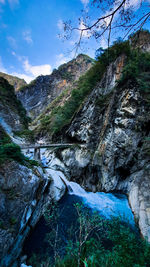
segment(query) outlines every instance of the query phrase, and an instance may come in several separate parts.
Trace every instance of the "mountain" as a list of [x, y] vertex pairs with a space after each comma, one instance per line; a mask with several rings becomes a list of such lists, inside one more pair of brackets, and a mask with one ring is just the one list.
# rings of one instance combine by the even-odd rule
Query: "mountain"
[[0, 72], [0, 77], [2, 77], [6, 79], [9, 83], [10, 84], [14, 87], [16, 91], [20, 89], [19, 88], [26, 85], [26, 83], [24, 79], [21, 79], [15, 76], [9, 75], [5, 73]]
[[[53, 200], [57, 202], [66, 192], [67, 180], [76, 182], [88, 191], [97, 192], [119, 192], [128, 195], [129, 203], [142, 236], [150, 242], [150, 130], [150, 33], [142, 31], [130, 37], [128, 41], [116, 43], [99, 55], [96, 62], [84, 55], [80, 55], [75, 59], [61, 66], [50, 75], [40, 76], [33, 82], [17, 91], [18, 101], [13, 88], [5, 79], [0, 78], [0, 175], [0, 250], [1, 266], [20, 266], [20, 255], [24, 241], [43, 214], [47, 205], [53, 205]], [[57, 147], [43, 149], [40, 155], [46, 167], [41, 167], [40, 163], [28, 160], [22, 154], [19, 147], [10, 140], [12, 132], [28, 129], [28, 120], [24, 107], [32, 119], [30, 126], [35, 137], [34, 145], [44, 144], [57, 143]]]
[[56, 183], [49, 173], [46, 172], [41, 168], [39, 163], [33, 160], [29, 160], [22, 152], [20, 147], [15, 143], [25, 144], [25, 139], [21, 139], [18, 137], [18, 133], [29, 134], [28, 125], [29, 118], [26, 116], [26, 112], [21, 103], [17, 98], [13, 86], [9, 84], [7, 80], [1, 77], [0, 78], [0, 266], [4, 267], [9, 266], [20, 266], [18, 259], [20, 255], [24, 241], [28, 234], [38, 221], [44, 210], [50, 202], [52, 198], [57, 202], [65, 193], [66, 187], [59, 177]]
[[49, 153], [47, 161], [54, 157], [57, 163], [53, 168], [60, 169], [67, 173], [70, 179], [82, 185], [86, 190], [93, 191], [103, 191], [107, 192], [120, 191], [128, 195], [130, 205], [140, 228], [142, 235], [150, 241], [150, 200], [149, 196], [150, 186], [150, 119], [150, 55], [149, 51], [150, 45], [150, 39], [146, 37], [146, 46], [145, 43], [145, 35], [150, 37], [150, 33], [144, 31], [134, 36], [128, 41], [115, 44], [99, 56], [98, 60], [88, 72], [80, 78], [76, 85], [69, 95], [63, 94], [56, 98], [39, 118], [33, 122], [37, 140], [41, 142], [64, 143], [74, 143], [74, 148], [57, 149], [56, 152]]
[[44, 75], [42, 75], [38, 77], [28, 85], [24, 86], [17, 92], [17, 96], [18, 98], [22, 103], [24, 107], [27, 111], [28, 116], [29, 116], [33, 119], [35, 119], [47, 106], [48, 105], [67, 88], [72, 86], [75, 81], [90, 68], [93, 62], [93, 59], [85, 55], [81, 54], [79, 55], [78, 55], [76, 59], [74, 59], [67, 63], [62, 65], [57, 69], [59, 70], [54, 70], [51, 75], [42, 76]]

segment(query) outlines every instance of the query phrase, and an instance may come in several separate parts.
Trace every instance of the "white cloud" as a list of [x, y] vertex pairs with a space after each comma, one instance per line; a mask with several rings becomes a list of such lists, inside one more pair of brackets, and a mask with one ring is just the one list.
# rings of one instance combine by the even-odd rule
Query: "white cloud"
[[3, 72], [7, 73], [11, 75], [16, 76], [23, 79], [28, 83], [36, 78], [37, 76], [42, 75], [47, 75], [51, 74], [52, 70], [51, 65], [47, 64], [39, 65], [32, 65], [30, 64], [28, 59], [27, 58], [23, 56], [17, 55], [15, 51], [12, 51], [11, 54], [15, 57], [16, 57], [19, 62], [21, 62], [23, 70], [24, 71], [17, 73], [19, 72], [12, 71], [14, 72], [9, 72], [8, 70], [4, 68], [1, 58], [0, 59], [0, 71]]
[[17, 44], [16, 39], [11, 36], [8, 36], [7, 39], [12, 48], [16, 48], [17, 46]]
[[63, 30], [64, 26], [64, 24], [62, 20], [60, 18], [57, 23], [57, 26], [59, 30]]
[[141, 1], [137, 0], [130, 0], [127, 4], [126, 6], [129, 7], [135, 7], [137, 9], [140, 7], [141, 3]]
[[100, 47], [103, 47], [101, 48], [106, 49], [108, 46], [108, 39], [104, 37], [100, 39]]
[[8, 0], [8, 1], [10, 5], [19, 4], [19, 0]]
[[87, 5], [89, 2], [89, 0], [81, 0], [81, 1], [83, 5]]
[[[8, 0], [8, 2], [11, 8], [12, 8], [16, 5], [19, 4], [19, 0]], [[0, 0], [0, 1], [1, 4], [5, 4], [6, 2], [6, 0]]]
[[40, 65], [36, 65], [34, 66], [29, 63], [28, 59], [26, 59], [23, 63], [23, 67], [25, 71], [29, 74], [34, 76], [35, 77], [39, 76], [40, 75], [47, 75], [51, 74], [52, 70], [51, 66], [48, 64]]
[[27, 31], [23, 31], [22, 36], [23, 34], [23, 38], [28, 44], [32, 44], [33, 42], [31, 35], [31, 31], [29, 30], [25, 30]]
[[12, 51], [11, 54], [16, 57], [18, 61], [22, 62], [24, 58], [24, 57], [17, 55], [15, 51]]
[[[12, 55], [13, 55], [18, 58], [19, 61], [23, 60], [22, 61], [22, 66], [24, 70], [25, 73], [21, 73], [15, 72], [9, 73], [10, 75], [16, 76], [23, 79], [28, 83], [35, 79], [37, 76], [42, 75], [47, 75], [51, 74], [52, 70], [51, 66], [49, 64], [41, 65], [34, 65], [34, 66], [29, 63], [28, 59], [25, 59], [23, 62], [24, 57], [21, 57], [17, 55], [16, 54], [13, 50]], [[4, 72], [6, 72], [8, 73], [7, 71]]]
[[13, 73], [9, 73], [10, 75], [15, 76], [19, 78], [23, 79], [28, 83], [29, 83], [36, 77], [28, 75], [15, 72], [11, 72]]
[[[85, 38], [89, 38], [91, 35], [90, 31], [85, 30], [85, 31], [82, 32], [82, 37]], [[81, 20], [79, 27], [80, 30], [84, 30], [86, 28], [84, 24], [83, 20]], [[80, 35], [80, 32], [79, 33]]]

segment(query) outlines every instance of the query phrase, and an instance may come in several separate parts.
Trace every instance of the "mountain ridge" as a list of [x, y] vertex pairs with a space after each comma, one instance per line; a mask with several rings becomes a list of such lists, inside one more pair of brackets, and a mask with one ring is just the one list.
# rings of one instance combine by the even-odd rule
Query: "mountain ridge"
[[77, 58], [70, 61], [69, 62], [62, 65], [56, 70], [53, 71], [51, 75], [40, 76], [38, 77], [33, 81], [29, 84], [23, 87], [18, 91], [17, 92], [17, 96], [18, 98], [22, 103], [24, 107], [27, 110], [27, 114], [33, 119], [35, 119], [46, 107], [49, 104], [58, 96], [59, 96], [61, 92], [65, 90], [67, 87], [72, 86], [72, 83], [77, 80], [80, 76], [90, 68], [93, 62], [93, 59], [85, 55], [81, 54], [77, 56]]
[[4, 78], [14, 87], [15, 91], [19, 90], [20, 88], [21, 87], [27, 84], [24, 79], [22, 79], [16, 76], [11, 75], [6, 73], [0, 72], [0, 77], [3, 77]]

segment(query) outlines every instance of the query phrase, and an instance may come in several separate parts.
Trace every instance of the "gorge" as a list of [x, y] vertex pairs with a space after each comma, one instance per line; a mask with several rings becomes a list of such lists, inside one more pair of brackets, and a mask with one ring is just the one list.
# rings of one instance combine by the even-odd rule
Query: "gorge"
[[[15, 91], [5, 78], [0, 78], [0, 203], [0, 266], [5, 267], [25, 266], [25, 262], [21, 258], [22, 249], [25, 241], [39, 222], [48, 206], [58, 201], [65, 203], [65, 198], [76, 196], [89, 207], [96, 210], [106, 218], [118, 214], [126, 215], [129, 221], [134, 225], [134, 218], [143, 238], [150, 242], [150, 125], [150, 75], [150, 33], [146, 31], [140, 31], [127, 41], [116, 43], [98, 57], [96, 61], [83, 54], [77, 56], [77, 58], [61, 66], [50, 75], [40, 76], [30, 84], [26, 85]], [[35, 159], [33, 148], [41, 147]]]

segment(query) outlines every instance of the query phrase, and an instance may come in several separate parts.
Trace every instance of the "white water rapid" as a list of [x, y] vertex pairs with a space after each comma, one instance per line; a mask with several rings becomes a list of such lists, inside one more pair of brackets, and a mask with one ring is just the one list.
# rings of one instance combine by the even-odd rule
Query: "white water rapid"
[[81, 200], [85, 205], [93, 210], [97, 211], [106, 218], [111, 218], [111, 216], [115, 216], [120, 217], [124, 220], [129, 221], [130, 224], [134, 224], [134, 218], [131, 210], [129, 206], [128, 200], [126, 196], [122, 194], [116, 194], [100, 192], [92, 193], [94, 192], [87, 192], [78, 184], [74, 182], [69, 182], [61, 171], [54, 170], [49, 168], [48, 171], [52, 177], [57, 177], [61, 178], [67, 186], [69, 195], [73, 195], [78, 197], [82, 199]]
[[[130, 208], [127, 197], [125, 195], [121, 194], [116, 194], [100, 192], [92, 193], [94, 192], [87, 192], [78, 184], [77, 183], [68, 181], [63, 172], [62, 171], [58, 171], [58, 166], [62, 169], [66, 168], [65, 167], [59, 160], [55, 158], [53, 154], [49, 154], [46, 150], [47, 149], [42, 149], [41, 155], [41, 159], [43, 164], [46, 168], [47, 172], [51, 175], [56, 184], [58, 184], [60, 180], [60, 177], [63, 182], [64, 182], [68, 189], [68, 193], [69, 195], [73, 195], [79, 197], [84, 204], [93, 210], [97, 211], [106, 218], [111, 218], [111, 216], [119, 216], [124, 220], [129, 221], [130, 224], [134, 225], [134, 217]], [[26, 156], [30, 157], [28, 158], [33, 158], [33, 151], [31, 148], [30, 151], [26, 151]]]

